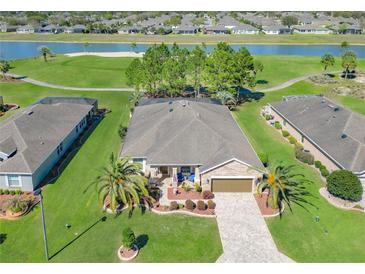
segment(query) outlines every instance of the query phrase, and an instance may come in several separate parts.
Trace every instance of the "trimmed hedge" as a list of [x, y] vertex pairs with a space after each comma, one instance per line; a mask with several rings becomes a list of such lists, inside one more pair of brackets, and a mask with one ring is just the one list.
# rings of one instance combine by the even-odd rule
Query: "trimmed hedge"
[[318, 160], [314, 162], [315, 167], [319, 169], [323, 166], [322, 165], [321, 161]]
[[326, 167], [322, 165], [319, 169], [322, 176], [325, 177], [329, 176], [329, 172]]
[[210, 191], [208, 190], [206, 190], [202, 192], [202, 198], [205, 199], [212, 199], [214, 198], [214, 194]]
[[312, 165], [314, 164], [314, 156], [309, 152], [307, 152], [301, 149], [296, 149], [295, 152], [295, 157], [300, 161], [307, 164]]
[[216, 205], [212, 200], [209, 200], [207, 203], [209, 209], [215, 209]]
[[304, 146], [298, 142], [297, 142], [294, 144], [295, 148], [296, 149], [303, 150], [304, 148]]
[[169, 210], [171, 210], [171, 211], [179, 209], [179, 206], [177, 202], [175, 201], [171, 201], [173, 202], [170, 202]]
[[346, 170], [336, 170], [330, 174], [327, 178], [327, 190], [333, 195], [340, 198], [347, 200], [356, 202], [362, 199], [363, 188], [359, 179], [355, 174], [350, 171]]
[[200, 200], [197, 202], [197, 209], [200, 210], [205, 210], [206, 209], [206, 205], [204, 201]]
[[195, 203], [191, 200], [189, 199], [185, 201], [185, 208], [189, 210], [193, 210], [195, 206]]
[[297, 142], [296, 138], [290, 135], [289, 137], [288, 135], [288, 139], [291, 144], [296, 144]]
[[261, 162], [266, 166], [268, 163], [268, 155], [265, 153], [259, 153], [258, 156]]
[[282, 132], [282, 136], [284, 137], [288, 137], [290, 135], [288, 131], [284, 130]]
[[282, 126], [279, 121], [275, 121], [274, 126], [276, 129], [282, 129]]

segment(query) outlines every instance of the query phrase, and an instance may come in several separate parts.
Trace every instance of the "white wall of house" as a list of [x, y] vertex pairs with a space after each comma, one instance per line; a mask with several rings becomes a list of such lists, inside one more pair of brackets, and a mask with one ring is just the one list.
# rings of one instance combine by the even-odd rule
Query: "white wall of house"
[[[0, 175], [0, 189], [21, 189], [24, 191], [33, 191], [33, 187], [32, 178], [31, 174], [25, 174], [7, 173], [3, 173], [1, 174]], [[11, 176], [17, 176], [19, 181], [19, 185], [14, 185], [12, 186], [9, 182], [9, 177]]]

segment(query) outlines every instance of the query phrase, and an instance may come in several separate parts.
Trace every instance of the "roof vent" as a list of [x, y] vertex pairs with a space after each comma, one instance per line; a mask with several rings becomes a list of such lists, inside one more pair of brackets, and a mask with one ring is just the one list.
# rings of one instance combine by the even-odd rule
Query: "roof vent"
[[29, 115], [29, 116], [33, 114], [34, 112], [33, 111], [29, 111], [28, 113], [27, 111], [27, 115]]
[[335, 108], [334, 106], [334, 111], [339, 111], [340, 109], [337, 105]]
[[173, 110], [173, 108], [171, 108], [170, 107], [169, 112], [172, 112]]
[[341, 139], [343, 139], [347, 138], [347, 134], [343, 133], [342, 135], [341, 133]]

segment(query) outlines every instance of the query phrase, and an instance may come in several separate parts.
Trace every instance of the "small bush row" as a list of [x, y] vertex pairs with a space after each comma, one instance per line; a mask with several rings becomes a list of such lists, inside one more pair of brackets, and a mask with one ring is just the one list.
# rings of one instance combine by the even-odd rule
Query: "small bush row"
[[0, 195], [19, 195], [23, 194], [23, 191], [21, 190], [14, 190], [4, 189], [0, 189]]
[[296, 148], [295, 151], [295, 157], [300, 161], [309, 165], [313, 165], [314, 163], [314, 156], [308, 151], [302, 150], [304, 149]]
[[209, 200], [206, 204], [204, 201], [200, 200], [195, 204], [192, 200], [186, 200], [185, 202], [185, 206], [182, 204], [180, 204], [175, 201], [171, 201], [170, 203], [169, 210], [171, 211], [181, 209], [185, 207], [188, 210], [194, 210], [196, 207], [198, 210], [215, 209], [216, 205], [212, 200]]
[[319, 169], [320, 172], [323, 177], [327, 177], [329, 174], [329, 173], [328, 169], [321, 163], [322, 162], [318, 160], [314, 162], [315, 167], [318, 169]]

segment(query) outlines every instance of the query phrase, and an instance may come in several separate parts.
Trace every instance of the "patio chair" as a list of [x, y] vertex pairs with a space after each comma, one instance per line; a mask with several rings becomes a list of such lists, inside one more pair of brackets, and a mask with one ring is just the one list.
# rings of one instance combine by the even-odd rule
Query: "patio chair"
[[177, 173], [177, 179], [179, 183], [184, 181], [185, 179], [184, 175], [181, 173]]
[[194, 182], [195, 178], [195, 173], [191, 173], [188, 177], [188, 179], [190, 182]]

